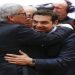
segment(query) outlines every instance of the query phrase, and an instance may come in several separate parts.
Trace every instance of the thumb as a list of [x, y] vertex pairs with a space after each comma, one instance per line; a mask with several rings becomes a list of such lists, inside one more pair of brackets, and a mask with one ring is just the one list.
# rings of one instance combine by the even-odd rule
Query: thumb
[[19, 50], [19, 53], [23, 55], [26, 54], [21, 50]]

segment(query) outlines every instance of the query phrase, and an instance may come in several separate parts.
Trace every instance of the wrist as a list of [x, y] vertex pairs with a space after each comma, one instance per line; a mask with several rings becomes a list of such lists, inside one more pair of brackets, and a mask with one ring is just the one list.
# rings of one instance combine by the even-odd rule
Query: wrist
[[31, 58], [30, 60], [31, 60], [29, 64], [31, 66], [35, 66], [36, 62], [36, 59]]

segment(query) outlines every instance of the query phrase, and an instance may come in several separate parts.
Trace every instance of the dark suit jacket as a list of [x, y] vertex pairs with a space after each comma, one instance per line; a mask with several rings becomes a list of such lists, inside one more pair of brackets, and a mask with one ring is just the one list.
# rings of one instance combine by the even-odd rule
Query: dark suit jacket
[[[56, 30], [56, 32], [53, 32], [53, 33], [40, 33], [40, 32], [37, 32], [35, 30], [18, 25], [15, 24], [13, 25], [13, 24], [4, 23], [2, 22], [0, 23], [0, 66], [1, 68], [0, 68], [0, 75], [10, 75], [11, 74], [11, 75], [18, 75], [18, 72], [19, 74], [22, 75], [20, 74], [21, 72], [19, 68], [21, 68], [21, 66], [17, 66], [17, 65], [10, 64], [8, 62], [4, 61], [4, 56], [6, 53], [15, 53], [15, 54], [18, 54], [18, 51], [20, 49], [21, 46], [25, 45], [27, 47], [28, 45], [29, 47], [38, 46], [38, 48], [42, 48], [43, 47], [45, 49], [45, 47], [43, 47], [44, 45], [50, 45], [50, 44], [52, 45], [53, 44], [60, 42], [64, 39], [69, 36], [70, 34], [73, 33], [73, 30], [70, 29], [69, 28], [60, 28], [60, 27]], [[40, 52], [39, 57], [41, 58], [42, 57], [42, 58], [46, 58], [46, 55], [44, 55], [44, 53], [42, 51]], [[37, 56], [38, 59], [38, 52], [36, 56], [34, 54], [36, 53], [34, 50], [34, 54], [31, 54], [31, 53], [28, 54], [34, 55], [35, 58]], [[42, 47], [40, 47], [42, 45]], [[14, 68], [16, 69], [14, 70]], [[54, 43], [53, 40], [54, 40]], [[30, 41], [32, 41], [30, 42]], [[33, 50], [33, 48], [32, 49]], [[7, 70], [7, 69], [9, 69]], [[62, 37], [61, 37], [62, 36]], [[41, 50], [41, 49], [40, 49]], [[30, 52], [30, 51], [29, 51]], [[43, 54], [42, 53], [43, 53]], [[32, 56], [33, 57], [33, 56]], [[10, 70], [10, 71], [9, 71]], [[8, 71], [8, 72], [7, 72]]]
[[74, 21], [75, 19], [73, 19], [67, 16], [65, 19], [61, 20], [59, 20], [59, 23], [62, 24], [68, 24], [72, 25], [72, 26], [75, 30], [75, 26]]
[[75, 74], [74, 70], [75, 64], [75, 33], [73, 34], [66, 39], [61, 41], [59, 44], [59, 42], [55, 44], [50, 45], [48, 44], [43, 45], [39, 46], [34, 46], [36, 47], [32, 46], [26, 47], [24, 45], [24, 49], [27, 54], [31, 57], [35, 59], [36, 59], [35, 66], [36, 67], [29, 67], [31, 66], [27, 67], [28, 69], [28, 75], [74, 75]]

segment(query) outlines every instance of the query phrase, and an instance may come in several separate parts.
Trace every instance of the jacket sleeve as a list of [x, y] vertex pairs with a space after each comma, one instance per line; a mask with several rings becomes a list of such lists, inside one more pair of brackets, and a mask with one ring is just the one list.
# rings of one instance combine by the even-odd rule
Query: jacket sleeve
[[72, 35], [68, 37], [65, 41], [65, 42], [62, 47], [62, 48], [57, 56], [58, 57], [46, 59], [36, 59], [35, 65], [36, 69], [50, 69], [48, 70], [52, 69], [56, 69], [61, 70], [62, 69], [63, 70], [67, 68], [69, 67], [67, 66], [74, 66], [75, 62], [75, 34], [72, 34]]
[[[19, 27], [17, 31], [18, 31], [15, 38], [16, 38], [17, 42], [23, 43], [27, 45], [27, 44], [29, 45], [33, 45], [37, 44], [35, 45], [44, 44], [49, 44], [49, 45], [63, 40], [64, 39], [74, 32], [72, 29], [64, 27], [60, 28], [60, 27], [55, 31], [51, 33], [47, 33], [41, 32], [41, 33], [29, 28]], [[54, 40], [56, 41], [53, 41]]]

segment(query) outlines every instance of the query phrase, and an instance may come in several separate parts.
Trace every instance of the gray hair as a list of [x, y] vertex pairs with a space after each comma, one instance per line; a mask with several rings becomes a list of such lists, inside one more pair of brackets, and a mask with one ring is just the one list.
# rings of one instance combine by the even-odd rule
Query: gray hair
[[26, 11], [32, 11], [33, 13], [37, 11], [37, 8], [33, 6], [25, 6], [24, 9]]
[[7, 19], [8, 21], [7, 16], [12, 16], [12, 15], [17, 13], [22, 10], [23, 10], [23, 7], [21, 5], [17, 4], [5, 4], [1, 6], [0, 11], [0, 21], [7, 21]]

